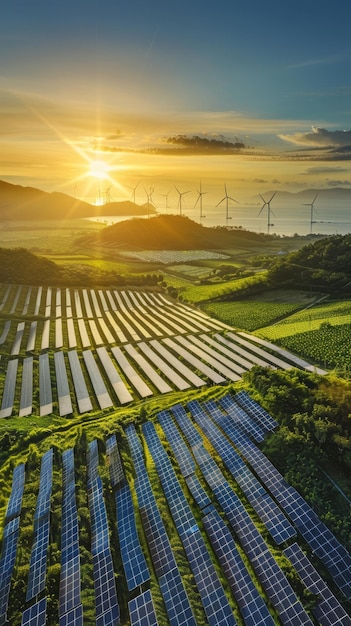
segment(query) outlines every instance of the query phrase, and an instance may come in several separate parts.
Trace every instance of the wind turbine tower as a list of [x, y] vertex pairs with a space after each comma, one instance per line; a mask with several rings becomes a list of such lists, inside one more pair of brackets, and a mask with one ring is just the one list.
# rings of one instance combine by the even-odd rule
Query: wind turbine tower
[[136, 201], [136, 190], [139, 185], [140, 181], [134, 186], [136, 187], [132, 187], [128, 186], [129, 189], [132, 189], [131, 200], [135, 205]]
[[165, 208], [167, 209], [169, 208], [168, 199], [169, 194], [171, 190], [169, 190], [166, 194], [162, 194], [163, 197], [165, 197]]
[[105, 191], [105, 204], [113, 202], [112, 196], [111, 195], [110, 190], [112, 186], [109, 186]]
[[180, 215], [182, 215], [182, 198], [185, 194], [189, 193], [189, 191], [181, 192], [175, 185], [175, 188], [179, 196], [178, 202], [179, 214]]
[[239, 202], [233, 198], [228, 195], [227, 190], [226, 184], [224, 184], [225, 194], [225, 196], [217, 203], [216, 207], [217, 207], [225, 201], [226, 203], [226, 225], [228, 225], [228, 220], [233, 218], [230, 216], [229, 215], [229, 200], [230, 200], [238, 204], [239, 204]]
[[314, 214], [314, 204], [317, 198], [318, 194], [317, 192], [312, 202], [310, 203], [303, 203], [303, 206], [309, 206], [310, 208], [310, 234], [312, 234], [313, 227], [313, 223], [315, 223], [314, 218], [313, 220]]
[[260, 194], [259, 194], [263, 202], [263, 204], [260, 211], [259, 212], [258, 216], [261, 216], [260, 215], [266, 206], [267, 206], [267, 234], [271, 233], [270, 232], [270, 227], [275, 225], [271, 222], [271, 212], [273, 216], [274, 215], [272, 210], [270, 204], [276, 194], [276, 192], [274, 192], [270, 198], [269, 200], [265, 200], [265, 198]]
[[202, 191], [202, 187], [201, 182], [200, 180], [200, 187], [198, 191], [198, 197], [195, 203], [194, 208], [196, 207], [199, 202], [200, 208], [200, 223], [202, 219], [206, 217], [207, 216], [203, 215], [203, 209], [202, 196], [208, 192]]

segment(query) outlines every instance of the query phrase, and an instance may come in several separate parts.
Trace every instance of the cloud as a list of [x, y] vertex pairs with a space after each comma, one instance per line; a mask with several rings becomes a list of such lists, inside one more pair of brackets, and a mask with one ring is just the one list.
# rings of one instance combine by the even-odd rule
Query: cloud
[[294, 133], [293, 135], [281, 134], [277, 136], [283, 140], [296, 145], [318, 148], [337, 148], [351, 146], [351, 130], [340, 130], [330, 131], [322, 128], [312, 127], [312, 131], [305, 133]]
[[351, 186], [351, 181], [349, 180], [334, 180], [328, 179], [326, 184], [331, 187], [350, 186]]
[[172, 136], [165, 139], [165, 143], [175, 146], [184, 153], [210, 154], [219, 153], [223, 153], [227, 154], [236, 153], [246, 147], [244, 143], [237, 140], [233, 142], [225, 140], [223, 136], [209, 138], [204, 135], [197, 135], [189, 136], [181, 134], [180, 135]]
[[306, 169], [307, 170], [301, 174], [309, 176], [312, 174], [333, 174], [341, 172], [346, 172], [350, 171], [346, 168], [341, 167], [325, 166], [313, 166], [315, 167], [310, 167]]

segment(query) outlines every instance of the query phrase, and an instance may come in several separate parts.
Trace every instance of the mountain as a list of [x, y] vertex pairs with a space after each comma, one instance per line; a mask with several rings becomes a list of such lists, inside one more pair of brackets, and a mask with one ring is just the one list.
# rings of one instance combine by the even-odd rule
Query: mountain
[[98, 206], [79, 200], [63, 193], [56, 192], [50, 193], [34, 188], [11, 184], [0, 180], [0, 220], [24, 220], [73, 219], [104, 216], [147, 215], [155, 212], [154, 206], [148, 204], [140, 206], [130, 201], [118, 202], [113, 202]]
[[230, 247], [239, 241], [262, 241], [262, 235], [242, 230], [229, 230], [225, 228], [209, 228], [195, 222], [185, 216], [169, 215], [159, 215], [146, 219], [140, 219], [136, 218], [115, 224], [102, 230], [96, 238], [96, 242], [122, 245], [131, 249], [141, 248], [152, 250], [162, 250], [166, 249], [173, 250], [216, 249]]
[[[345, 203], [351, 205], [351, 189], [343, 187], [331, 187], [327, 189], [319, 189], [317, 188], [307, 189], [294, 193], [286, 191], [272, 190], [265, 192], [262, 196], [268, 201], [275, 192], [274, 198], [272, 201], [272, 207], [285, 206], [299, 206], [302, 204], [310, 204], [317, 194], [316, 205], [320, 204], [324, 206], [338, 203], [342, 204]], [[256, 204], [262, 204], [262, 199], [257, 193], [251, 200]]]

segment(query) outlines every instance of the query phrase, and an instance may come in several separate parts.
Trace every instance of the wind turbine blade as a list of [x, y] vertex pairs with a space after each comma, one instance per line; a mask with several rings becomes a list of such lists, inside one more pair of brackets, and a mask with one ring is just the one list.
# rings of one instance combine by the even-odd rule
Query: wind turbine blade
[[226, 197], [223, 197], [225, 198], [221, 198], [223, 199], [221, 200], [217, 203], [216, 207], [220, 205], [225, 199], [226, 201]]
[[260, 216], [265, 206], [266, 205], [263, 205], [258, 214], [258, 218]]
[[233, 201], [237, 203], [238, 204], [240, 203], [235, 199], [231, 197], [228, 196], [228, 199]]
[[263, 194], [259, 194], [259, 195], [261, 198], [265, 206], [266, 202], [266, 201], [262, 195]]
[[318, 196], [318, 192], [317, 192], [313, 200], [312, 205], [313, 205], [316, 200]]

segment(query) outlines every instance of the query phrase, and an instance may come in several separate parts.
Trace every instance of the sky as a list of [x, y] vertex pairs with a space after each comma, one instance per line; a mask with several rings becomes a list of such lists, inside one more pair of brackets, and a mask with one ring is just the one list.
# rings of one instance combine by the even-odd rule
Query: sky
[[216, 1], [190, 0], [131, 0], [127, 3], [116, 0], [62, 0], [56, 3], [38, 0], [12, 0], [2, 7], [0, 27], [0, 179], [11, 183], [63, 192], [92, 201], [134, 199], [140, 204], [149, 198], [156, 204], [176, 202], [178, 192], [206, 190], [213, 202], [222, 197], [225, 190], [241, 202], [248, 202], [256, 193], [267, 194], [273, 190], [295, 191], [340, 186], [351, 188], [351, 4], [345, 0], [322, 4], [319, 0], [296, 0], [288, 5], [280, 0]]

